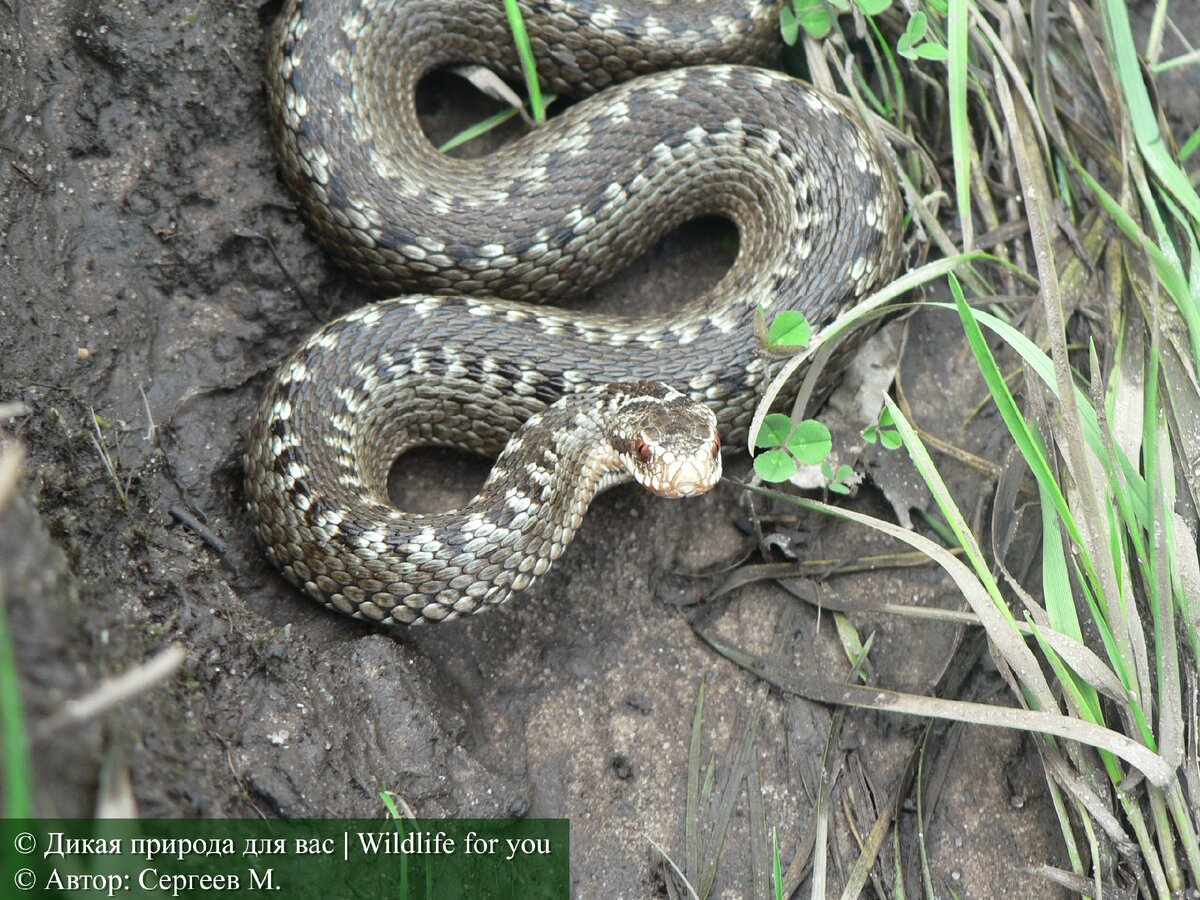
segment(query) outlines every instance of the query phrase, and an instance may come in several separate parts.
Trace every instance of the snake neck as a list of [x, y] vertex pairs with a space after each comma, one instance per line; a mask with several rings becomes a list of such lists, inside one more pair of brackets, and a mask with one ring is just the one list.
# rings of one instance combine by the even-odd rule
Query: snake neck
[[[594, 495], [632, 477], [624, 460], [635, 440], [627, 421], [641, 421], [635, 404], [651, 400], [661, 406], [688, 401], [679, 392], [655, 383], [649, 396], [642, 385], [606, 384], [571, 394], [528, 418], [517, 436], [508, 442], [481, 491], [460, 509], [434, 514], [406, 513], [392, 507], [375, 466], [415, 441], [413, 435], [435, 435], [446, 419], [420, 402], [403, 412], [384, 399], [364, 418], [336, 415], [325, 445], [334, 452], [327, 457], [307, 446], [302, 436], [313, 429], [317, 395], [323, 390], [319, 362], [299, 354], [282, 372], [254, 423], [246, 464], [247, 503], [269, 556], [287, 578], [319, 601], [347, 614], [388, 624], [452, 618], [503, 602], [542, 575], [572, 540]], [[389, 445], [377, 425], [383, 409], [397, 422]], [[707, 418], [704, 428], [716, 435], [713, 414], [697, 405]], [[629, 387], [643, 392], [631, 398]], [[355, 405], [348, 391], [344, 402]]]

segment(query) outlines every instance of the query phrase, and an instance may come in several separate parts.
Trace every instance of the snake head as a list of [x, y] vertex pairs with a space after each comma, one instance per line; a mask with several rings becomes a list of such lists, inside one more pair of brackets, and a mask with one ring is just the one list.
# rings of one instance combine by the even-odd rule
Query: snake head
[[613, 386], [617, 395], [610, 433], [610, 439], [622, 464], [641, 485], [657, 495], [668, 497], [688, 497], [705, 493], [716, 485], [722, 474], [720, 442], [715, 415], [707, 406], [691, 399], [669, 386], [656, 382], [637, 382]]

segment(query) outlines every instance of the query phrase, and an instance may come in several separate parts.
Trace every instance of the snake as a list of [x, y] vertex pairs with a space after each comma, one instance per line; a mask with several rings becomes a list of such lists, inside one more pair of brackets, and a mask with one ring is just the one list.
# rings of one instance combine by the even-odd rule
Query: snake
[[[268, 37], [267, 97], [282, 172], [309, 230], [333, 260], [375, 293], [391, 296], [328, 322], [277, 368], [252, 422], [244, 462], [246, 507], [268, 558], [287, 580], [330, 609], [384, 625], [447, 621], [494, 607], [534, 584], [567, 547], [596, 493], [632, 479], [671, 497], [700, 494], [719, 480], [722, 451], [746, 437], [754, 409], [775, 362], [764, 346], [762, 322], [787, 309], [800, 310], [815, 328], [828, 323], [895, 276], [902, 253], [901, 201], [882, 142], [846, 101], [768, 67], [780, 57], [776, 0], [521, 0], [519, 8], [543, 89], [575, 99], [566, 110], [478, 160], [440, 154], [423, 131], [415, 99], [418, 82], [435, 69], [479, 64], [515, 83], [524, 76], [504, 6], [497, 0], [287, 0]], [[668, 313], [624, 317], [541, 305], [578, 296], [607, 280], [681, 224], [708, 214], [730, 220], [738, 230], [738, 255], [718, 284]], [[482, 490], [462, 508], [438, 514], [401, 512], [387, 499], [388, 470], [407, 450], [420, 445], [452, 446], [497, 458]]]

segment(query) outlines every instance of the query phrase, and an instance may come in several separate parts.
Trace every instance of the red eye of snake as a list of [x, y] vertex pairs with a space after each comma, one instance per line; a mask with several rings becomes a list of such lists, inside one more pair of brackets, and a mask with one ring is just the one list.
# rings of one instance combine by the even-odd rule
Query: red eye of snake
[[650, 461], [652, 453], [651, 448], [644, 438], [640, 436], [636, 439], [635, 448], [635, 452], [644, 465]]
[[719, 436], [714, 437], [712, 444], [712, 454], [714, 458], [719, 454], [721, 444]]

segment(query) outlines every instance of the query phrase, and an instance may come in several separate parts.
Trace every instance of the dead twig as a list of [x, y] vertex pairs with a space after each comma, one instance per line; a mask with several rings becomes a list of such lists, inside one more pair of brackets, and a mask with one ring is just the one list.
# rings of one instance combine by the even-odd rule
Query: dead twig
[[37, 725], [33, 733], [34, 741], [44, 741], [69, 728], [81, 726], [95, 719], [110, 709], [145, 693], [175, 674], [186, 657], [186, 650], [179, 644], [172, 644], [149, 660], [105, 681], [84, 696], [65, 702], [61, 709]]

